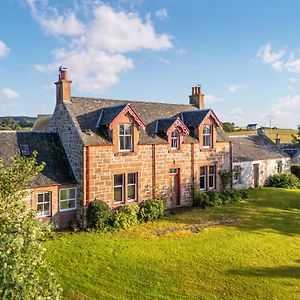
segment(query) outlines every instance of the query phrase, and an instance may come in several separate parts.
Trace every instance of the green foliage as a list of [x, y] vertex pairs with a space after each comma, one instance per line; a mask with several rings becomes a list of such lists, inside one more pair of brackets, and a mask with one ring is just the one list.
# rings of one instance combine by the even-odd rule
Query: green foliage
[[300, 146], [300, 125], [298, 125], [297, 131], [296, 133], [292, 135], [293, 139], [293, 142], [299, 146]]
[[160, 199], [156, 199], [158, 200], [151, 200], [145, 201], [140, 204], [140, 209], [138, 213], [138, 216], [139, 220], [147, 221], [161, 218], [164, 216], [165, 212], [165, 205], [164, 200]]
[[196, 207], [200, 207], [205, 208], [209, 203], [209, 197], [205, 192], [201, 191], [198, 185], [194, 185], [192, 186], [193, 202], [193, 206]]
[[226, 132], [234, 132], [235, 130], [235, 124], [231, 122], [224, 122], [223, 125], [223, 130]]
[[22, 157], [18, 158], [13, 157], [11, 165], [5, 168], [1, 159], [0, 162], [0, 295], [1, 299], [60, 299], [60, 289], [49, 266], [45, 261], [43, 257], [44, 252], [43, 241], [50, 232], [49, 226], [42, 223], [36, 216], [34, 211], [27, 209], [24, 199], [27, 195], [26, 189], [32, 177], [36, 175], [43, 169], [44, 165], [37, 165], [36, 160], [37, 153], [35, 151], [31, 157], [27, 158]]
[[269, 185], [273, 187], [288, 188], [294, 189], [296, 188], [300, 188], [300, 181], [294, 174], [288, 173], [283, 173], [281, 174], [277, 174], [270, 177], [270, 181]]
[[113, 214], [111, 222], [112, 227], [118, 229], [123, 228], [121, 229], [126, 229], [133, 225], [139, 224], [138, 217], [139, 206], [135, 204], [131, 204], [129, 205], [123, 206], [120, 208]]
[[219, 172], [221, 184], [221, 189], [223, 190], [227, 189], [232, 179], [232, 172], [230, 171], [224, 170], [222, 170]]
[[217, 206], [222, 205], [222, 199], [220, 197], [220, 193], [215, 191], [208, 191], [207, 194], [209, 198], [209, 202], [207, 206]]
[[300, 178], [300, 166], [299, 164], [297, 165], [291, 165], [291, 173], [298, 177], [299, 180]]
[[95, 200], [90, 203], [87, 214], [88, 227], [93, 229], [102, 231], [103, 230], [108, 229], [109, 225], [109, 221], [112, 214], [112, 212], [108, 204], [103, 201], [95, 199]]

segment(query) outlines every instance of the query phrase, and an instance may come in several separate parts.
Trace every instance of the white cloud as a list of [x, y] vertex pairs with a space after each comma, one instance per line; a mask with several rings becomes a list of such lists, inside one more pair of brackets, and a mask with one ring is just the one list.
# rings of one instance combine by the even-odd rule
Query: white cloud
[[219, 98], [213, 95], [209, 94], [208, 94], [206, 95], [205, 96], [205, 103], [213, 103], [221, 101], [223, 101], [223, 99], [221, 98]]
[[294, 73], [300, 73], [300, 58], [296, 56], [298, 55], [299, 57], [299, 50], [296, 55], [295, 53], [291, 52], [287, 58], [286, 52], [284, 49], [280, 49], [276, 51], [272, 51], [272, 47], [271, 43], [267, 43], [269, 44], [264, 45], [258, 50], [257, 57], [261, 58], [264, 63], [266, 64], [270, 64], [275, 70], [280, 71], [286, 71]]
[[233, 108], [230, 112], [230, 114], [237, 115], [241, 115], [243, 112], [242, 108], [238, 107]]
[[237, 84], [235, 85], [230, 85], [228, 88], [229, 91], [233, 93], [234, 93], [242, 89], [247, 89], [248, 87], [248, 85], [241, 84]]
[[275, 109], [279, 111], [287, 110], [300, 109], [300, 95], [293, 96], [287, 95], [289, 96], [283, 97], [278, 99], [273, 107], [273, 109]]
[[[72, 14], [72, 21], [67, 24], [81, 24], [77, 31], [71, 30], [66, 33], [64, 29], [60, 34], [53, 26], [46, 26], [38, 20], [47, 33], [51, 33], [57, 36], [64, 35], [68, 45], [53, 51], [53, 57], [54, 61], [46, 65], [38, 64], [34, 65], [34, 69], [40, 72], [50, 72], [56, 69], [61, 65], [67, 67], [70, 71], [70, 76], [77, 88], [82, 91], [95, 92], [101, 92], [113, 84], [118, 82], [120, 74], [133, 68], [134, 64], [131, 58], [125, 56], [126, 53], [145, 49], [155, 51], [159, 51], [172, 48], [171, 37], [166, 34], [159, 34], [155, 32], [155, 28], [149, 19], [143, 20], [135, 13], [130, 13], [120, 10], [116, 11], [109, 6], [104, 4], [97, 4], [90, 12], [90, 16], [89, 21], [85, 24], [81, 23], [76, 17], [74, 12], [69, 12], [61, 17], [55, 9], [48, 6], [46, 12], [43, 10], [41, 15], [46, 15], [46, 20], [61, 20], [62, 23], [67, 22], [68, 18]], [[39, 12], [33, 0], [28, 0], [32, 14]], [[54, 10], [54, 16], [48, 13]], [[46, 24], [52, 24], [51, 21]]]
[[4, 57], [8, 54], [10, 50], [6, 44], [2, 41], [0, 39], [0, 58], [3, 57]]
[[170, 61], [166, 59], [159, 57], [158, 56], [158, 59], [161, 63], [166, 64], [170, 64]]
[[175, 51], [175, 53], [178, 57], [179, 56], [184, 55], [188, 53], [186, 49], [182, 48], [178, 49]]
[[163, 8], [164, 9], [160, 9], [155, 12], [156, 17], [161, 20], [167, 19], [169, 16], [167, 10]]
[[0, 99], [12, 99], [19, 98], [20, 96], [18, 92], [12, 89], [8, 88], [2, 88], [4, 89], [0, 90]]

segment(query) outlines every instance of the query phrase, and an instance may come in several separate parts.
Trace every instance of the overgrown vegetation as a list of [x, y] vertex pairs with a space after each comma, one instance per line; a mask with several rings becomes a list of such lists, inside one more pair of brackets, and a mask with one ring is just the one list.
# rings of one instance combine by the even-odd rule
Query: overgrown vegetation
[[199, 189], [198, 185], [194, 185], [192, 188], [194, 203], [193, 203], [195, 207], [199, 207], [203, 208], [208, 207], [218, 206], [234, 202], [237, 202], [243, 199], [245, 199], [249, 197], [248, 192], [248, 190], [243, 190], [225, 189], [219, 192], [213, 191], [204, 192]]
[[11, 165], [5, 168], [0, 158], [0, 297], [2, 300], [19, 299], [25, 300], [38, 299], [60, 299], [60, 288], [43, 256], [44, 252], [43, 242], [49, 233], [51, 229], [38, 219], [34, 211], [27, 209], [24, 199], [27, 194], [26, 189], [31, 179], [43, 169], [44, 165], [37, 165], [36, 160], [36, 153], [34, 152], [32, 156], [27, 158], [22, 157], [18, 158], [13, 157]]
[[24, 119], [17, 120], [13, 118], [6, 118], [1, 120], [0, 123], [0, 130], [24, 130], [33, 128], [34, 122], [28, 119], [27, 120], [25, 116]]
[[94, 229], [98, 231], [104, 231], [112, 229], [126, 229], [141, 222], [158, 219], [163, 217], [165, 212], [165, 205], [163, 200], [156, 199], [158, 200], [151, 200], [145, 201], [138, 205], [133, 203], [128, 205], [122, 206], [113, 211], [106, 203], [100, 200], [95, 200], [91, 202], [89, 207], [87, 216], [88, 222], [88, 227]]
[[231, 184], [232, 176], [232, 172], [230, 171], [224, 170], [222, 170], [219, 172], [221, 184], [221, 188], [222, 190], [226, 190], [229, 186], [230, 182]]
[[300, 181], [300, 165], [291, 165], [291, 173], [295, 175]]
[[272, 187], [285, 188], [295, 189], [296, 188], [300, 188], [300, 181], [294, 174], [288, 173], [283, 173], [281, 174], [277, 174], [270, 177], [270, 181], [269, 185]]

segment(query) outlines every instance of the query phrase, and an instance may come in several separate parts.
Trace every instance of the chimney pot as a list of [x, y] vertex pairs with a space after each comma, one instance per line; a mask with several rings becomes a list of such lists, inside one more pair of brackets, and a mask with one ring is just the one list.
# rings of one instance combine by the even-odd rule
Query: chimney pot
[[57, 103], [59, 103], [65, 101], [69, 101], [71, 98], [71, 85], [72, 81], [68, 80], [68, 73], [67, 68], [60, 66], [59, 68], [59, 72], [58, 81], [54, 84], [56, 84], [56, 99]]
[[197, 85], [192, 87], [192, 95], [189, 96], [190, 100], [189, 103], [194, 106], [198, 108], [199, 109], [204, 109], [204, 94], [201, 93], [201, 85]]

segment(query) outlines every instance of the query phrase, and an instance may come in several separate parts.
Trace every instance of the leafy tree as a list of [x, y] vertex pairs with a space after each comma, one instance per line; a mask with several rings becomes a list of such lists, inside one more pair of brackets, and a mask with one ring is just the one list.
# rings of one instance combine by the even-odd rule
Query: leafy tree
[[18, 299], [22, 300], [37, 299], [60, 299], [60, 288], [56, 282], [54, 277], [43, 257], [44, 250], [43, 246], [43, 242], [50, 230], [49, 226], [42, 223], [36, 216], [34, 211], [28, 209], [24, 200], [27, 194], [26, 189], [32, 177], [39, 173], [43, 168], [44, 164], [38, 165], [36, 161], [36, 151], [31, 157], [27, 158], [22, 157], [18, 158], [14, 157], [10, 166], [4, 167], [2, 160], [0, 158], [0, 299]]
[[296, 134], [294, 135], [293, 136], [293, 142], [296, 144], [300, 147], [300, 125], [298, 125], [298, 130]]
[[233, 132], [235, 130], [235, 126], [234, 123], [228, 122], [224, 122], [223, 124], [223, 128], [225, 132]]

